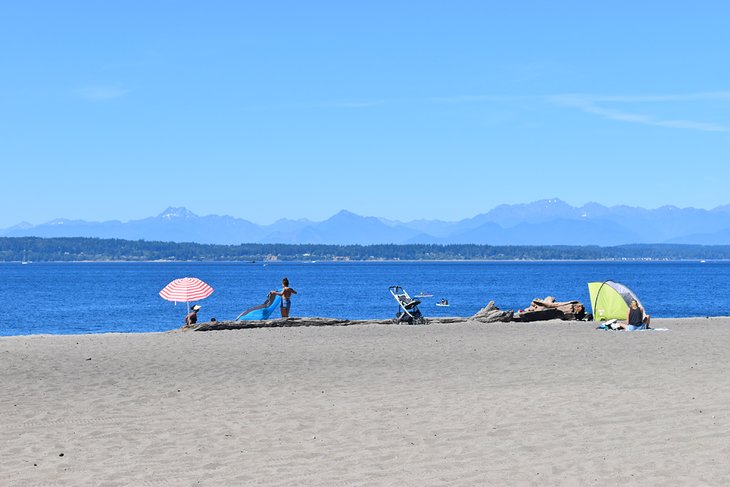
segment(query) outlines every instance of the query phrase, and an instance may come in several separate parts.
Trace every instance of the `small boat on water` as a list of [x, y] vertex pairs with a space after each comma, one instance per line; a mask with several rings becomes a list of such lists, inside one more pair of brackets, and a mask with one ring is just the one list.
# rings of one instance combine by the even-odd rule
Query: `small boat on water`
[[421, 292], [413, 297], [418, 298], [424, 298], [433, 297], [433, 294], [429, 294], [422, 292]]
[[442, 307], [446, 307], [450, 306], [448, 300], [444, 299], [440, 299], [436, 304], [436, 306]]

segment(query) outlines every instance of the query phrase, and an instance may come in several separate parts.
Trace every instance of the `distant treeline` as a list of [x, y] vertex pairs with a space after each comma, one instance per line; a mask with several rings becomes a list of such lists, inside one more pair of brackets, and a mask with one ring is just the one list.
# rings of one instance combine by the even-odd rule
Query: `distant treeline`
[[444, 245], [424, 244], [400, 245], [390, 244], [376, 245], [269, 244], [214, 245], [208, 244], [163, 242], [89, 238], [44, 238], [28, 237], [12, 238], [0, 238], [0, 262], [23, 261], [46, 262], [83, 261], [248, 261], [279, 260], [283, 261], [340, 260], [366, 261], [371, 260], [625, 260], [657, 260], [730, 259], [730, 245], [714, 246], [669, 244], [639, 244], [608, 247], [590, 246], [502, 246], [459, 244]]

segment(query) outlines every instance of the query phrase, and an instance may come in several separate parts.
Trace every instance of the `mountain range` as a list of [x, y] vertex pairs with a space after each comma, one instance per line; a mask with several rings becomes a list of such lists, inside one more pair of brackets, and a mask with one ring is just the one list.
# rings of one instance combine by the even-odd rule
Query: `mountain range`
[[416, 220], [405, 222], [362, 216], [344, 210], [323, 221], [281, 219], [269, 225], [259, 225], [244, 219], [218, 215], [198, 216], [184, 208], [168, 208], [157, 216], [123, 222], [116, 220], [100, 222], [60, 219], [37, 225], [22, 223], [0, 231], [0, 237], [90, 237], [135, 240], [230, 244], [253, 243], [322, 244], [468, 244], [515, 245], [592, 245], [607, 246], [638, 243], [678, 243], [711, 245], [730, 244], [730, 204], [709, 210], [668, 206], [652, 209], [624, 206], [608, 207], [595, 203], [574, 207], [558, 199], [547, 199], [526, 204], [500, 205], [489, 211], [460, 221]]

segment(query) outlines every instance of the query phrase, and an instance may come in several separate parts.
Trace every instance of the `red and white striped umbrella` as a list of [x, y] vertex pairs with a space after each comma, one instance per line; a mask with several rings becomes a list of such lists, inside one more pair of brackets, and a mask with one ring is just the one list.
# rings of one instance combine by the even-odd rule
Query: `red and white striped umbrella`
[[162, 289], [158, 294], [164, 299], [170, 301], [187, 303], [200, 300], [208, 297], [213, 293], [213, 288], [198, 278], [186, 277], [185, 278], [175, 279]]

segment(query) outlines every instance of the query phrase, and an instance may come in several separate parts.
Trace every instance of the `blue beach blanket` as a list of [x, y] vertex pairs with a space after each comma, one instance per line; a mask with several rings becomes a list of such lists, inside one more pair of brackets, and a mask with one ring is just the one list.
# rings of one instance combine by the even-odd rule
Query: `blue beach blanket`
[[263, 320], [268, 319], [273, 312], [280, 306], [281, 300], [281, 296], [269, 294], [265, 302], [261, 304], [248, 309], [240, 314], [236, 319], [236, 321]]

